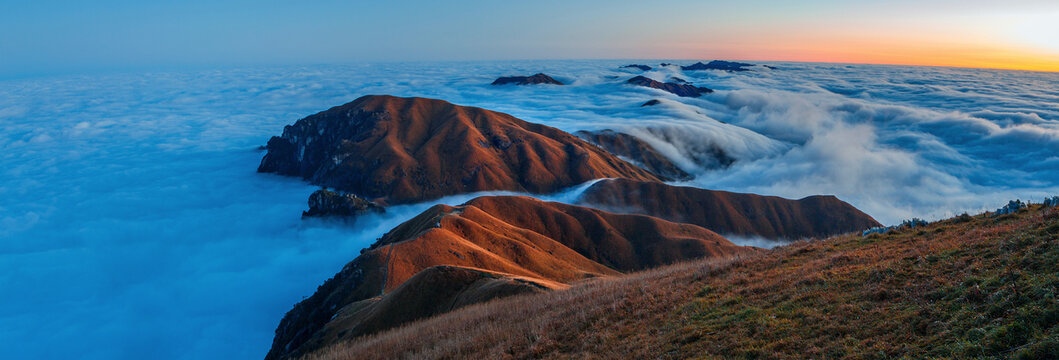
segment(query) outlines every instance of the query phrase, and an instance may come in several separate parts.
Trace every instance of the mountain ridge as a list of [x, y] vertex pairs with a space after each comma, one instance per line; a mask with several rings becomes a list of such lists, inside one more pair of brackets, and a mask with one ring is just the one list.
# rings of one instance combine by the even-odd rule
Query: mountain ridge
[[512, 297], [476, 305], [349, 342], [332, 345], [303, 357], [307, 360], [380, 359], [408, 356], [430, 358], [774, 358], [778, 359], [825, 358], [991, 358], [1049, 359], [1059, 352], [1059, 304], [1055, 300], [1059, 276], [1059, 207], [1031, 206], [1009, 215], [963, 215], [917, 227], [902, 227], [885, 234], [848, 234], [821, 241], [804, 241], [753, 255], [692, 261], [623, 276], [580, 283], [561, 291]]
[[390, 204], [399, 204], [432, 200], [443, 196], [489, 190], [502, 190], [535, 193], [547, 193], [595, 179], [617, 177], [645, 180], [659, 180], [656, 176], [572, 135], [548, 126], [527, 122], [506, 114], [478, 108], [461, 106], [440, 100], [421, 98], [403, 98], [381, 95], [369, 95], [302, 119], [284, 128], [283, 135], [270, 138], [258, 171], [301, 177], [314, 184]]
[[619, 212], [643, 214], [674, 221], [695, 224], [725, 235], [758, 236], [770, 239], [795, 240], [812, 237], [822, 237], [882, 226], [870, 216], [834, 196], [828, 195], [817, 195], [795, 200], [771, 196], [710, 190], [692, 187], [670, 185], [658, 182], [642, 182], [625, 179], [606, 179], [598, 182], [587, 188], [578, 200], [578, 204]]
[[[365, 334], [364, 329], [376, 331], [386, 327], [377, 325], [358, 328], [356, 323], [342, 327], [329, 326], [341, 310], [353, 304], [383, 295], [383, 299], [424, 270], [441, 265], [527, 278], [542, 284], [569, 283], [596, 277], [617, 275], [623, 272], [640, 270], [693, 258], [753, 253], [756, 249], [735, 245], [713, 232], [695, 225], [676, 223], [648, 216], [610, 213], [601, 210], [519, 196], [487, 196], [473, 199], [460, 206], [436, 205], [394, 228], [318, 288], [317, 292], [294, 307], [281, 321], [268, 359], [289, 358], [337, 341]], [[419, 318], [414, 315], [393, 320]], [[400, 323], [386, 323], [394, 327]]]

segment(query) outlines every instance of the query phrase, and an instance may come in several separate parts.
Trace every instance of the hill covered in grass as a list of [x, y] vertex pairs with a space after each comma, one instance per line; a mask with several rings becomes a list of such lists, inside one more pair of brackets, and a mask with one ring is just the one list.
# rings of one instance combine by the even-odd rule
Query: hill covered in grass
[[684, 222], [704, 227], [724, 235], [758, 236], [770, 239], [799, 240], [805, 238], [821, 238], [881, 226], [874, 218], [834, 196], [811, 196], [795, 200], [772, 196], [711, 190], [684, 186], [675, 186], [659, 182], [648, 182], [625, 179], [606, 179], [595, 183], [584, 192], [578, 201], [582, 205], [620, 212], [626, 212], [652, 216], [676, 222]]
[[1033, 205], [1014, 214], [963, 216], [911, 228], [899, 228], [885, 234], [851, 234], [820, 241], [802, 242], [760, 253], [694, 261], [618, 277], [591, 279], [576, 283], [567, 290], [521, 295], [471, 306], [371, 336], [362, 337], [309, 354], [308, 359], [427, 358], [779, 358], [990, 358], [1049, 359], [1059, 352], [1059, 209]]
[[521, 196], [483, 196], [459, 206], [436, 205], [391, 230], [285, 315], [278, 327], [268, 359], [288, 359], [339, 342], [388, 329], [409, 322], [500, 297], [541, 290], [567, 288], [565, 284], [592, 277], [613, 276], [698, 258], [754, 253], [759, 249], [736, 245], [710, 230], [690, 224], [676, 223], [648, 216], [610, 213], [600, 210]]
[[535, 193], [549, 193], [594, 179], [616, 177], [644, 180], [660, 180], [656, 176], [564, 131], [548, 126], [524, 121], [508, 114], [472, 107], [456, 105], [439, 99], [397, 97], [385, 95], [368, 95], [304, 118], [284, 128], [282, 135], [270, 138], [258, 171], [301, 177], [314, 184], [390, 204], [414, 203], [450, 195], [492, 190], [502, 190]]

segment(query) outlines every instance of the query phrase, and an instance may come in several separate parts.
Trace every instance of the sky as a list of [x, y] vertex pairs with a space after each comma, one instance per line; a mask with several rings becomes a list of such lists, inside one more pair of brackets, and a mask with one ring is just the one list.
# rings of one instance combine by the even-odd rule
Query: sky
[[162, 0], [158, 1], [104, 0], [95, 1], [49, 0], [26, 1], [0, 0], [0, 77], [135, 69], [401, 61], [547, 59], [723, 59], [926, 65], [1059, 71], [1059, 2], [1031, 0], [997, 2], [976, 0], [812, 1], [552, 1], [394, 1]]

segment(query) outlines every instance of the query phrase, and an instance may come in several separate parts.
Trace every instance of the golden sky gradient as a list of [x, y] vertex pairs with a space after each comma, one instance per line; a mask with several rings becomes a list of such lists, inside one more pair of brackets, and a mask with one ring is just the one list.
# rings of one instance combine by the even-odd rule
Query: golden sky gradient
[[[1016, 11], [1008, 12], [977, 8], [973, 11], [944, 13], [936, 11], [907, 14], [895, 9], [877, 8], [864, 11], [848, 17], [841, 13], [817, 14], [810, 16], [779, 18], [772, 22], [736, 23], [732, 26], [703, 30], [698, 38], [682, 38], [679, 43], [660, 44], [651, 50], [658, 51], [668, 45], [681, 49], [677, 55], [682, 58], [724, 58], [754, 60], [889, 64], [991, 68], [1059, 72], [1059, 10]], [[876, 9], [877, 15], [866, 15]]]
[[[763, 60], [886, 64], [966, 67], [1059, 72], [1059, 55], [1044, 50], [1026, 46], [1003, 44], [964, 44], [940, 41], [932, 42], [919, 39], [889, 40], [857, 39], [858, 40], [825, 38], [823, 39], [786, 43], [749, 43], [718, 51], [729, 54], [731, 58]], [[695, 58], [702, 56], [689, 56]]]

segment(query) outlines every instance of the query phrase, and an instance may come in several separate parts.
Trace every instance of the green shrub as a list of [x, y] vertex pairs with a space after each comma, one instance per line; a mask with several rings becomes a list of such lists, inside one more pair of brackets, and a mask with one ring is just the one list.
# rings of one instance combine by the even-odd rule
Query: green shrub
[[1031, 328], [1020, 322], [1015, 322], [995, 328], [986, 335], [985, 344], [988, 350], [994, 353], [1002, 353], [1018, 347], [1027, 343], [1032, 334]]
[[1022, 360], [1038, 360], [1055, 359], [1059, 354], [1059, 342], [1054, 338], [1047, 338], [1033, 343], [1019, 350], [1014, 358]]

